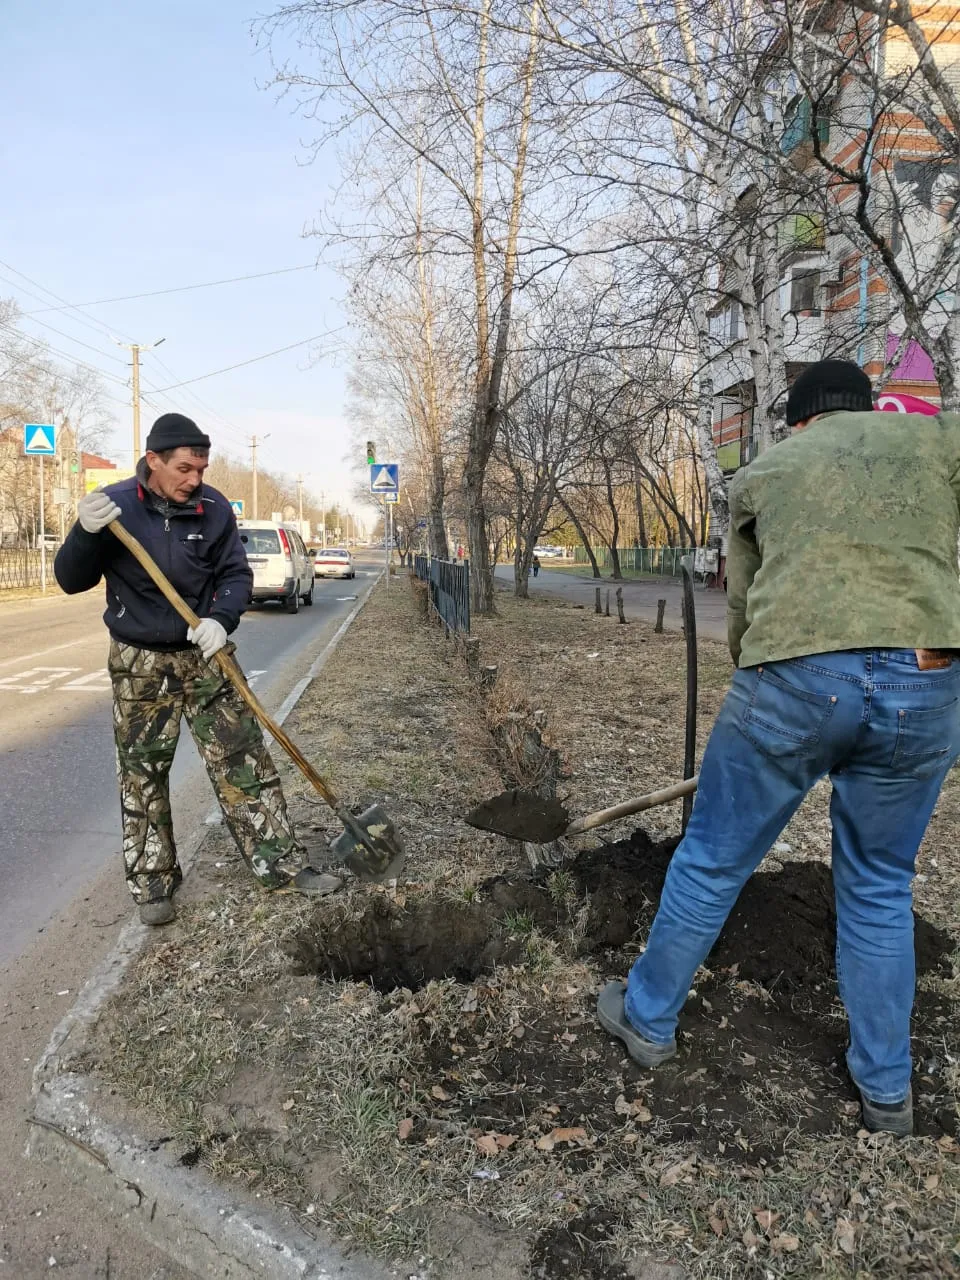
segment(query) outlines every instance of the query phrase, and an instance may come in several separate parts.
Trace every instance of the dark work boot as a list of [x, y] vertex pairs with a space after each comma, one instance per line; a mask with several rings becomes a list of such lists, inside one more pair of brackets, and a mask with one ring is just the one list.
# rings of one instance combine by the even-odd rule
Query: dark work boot
[[289, 888], [302, 894], [314, 896], [327, 896], [336, 892], [342, 887], [343, 881], [341, 877], [328, 873], [321, 873], [311, 867], [307, 866], [300, 869], [289, 883]]
[[898, 1137], [906, 1137], [913, 1134], [912, 1089], [908, 1089], [907, 1097], [899, 1103], [879, 1103], [871, 1101], [861, 1092], [862, 1113], [864, 1126], [870, 1133], [888, 1132]]
[[675, 1056], [677, 1048], [675, 1039], [665, 1044], [653, 1042], [642, 1036], [627, 1019], [624, 1004], [625, 986], [620, 982], [610, 982], [603, 988], [598, 999], [597, 1012], [601, 1026], [611, 1034], [623, 1041], [630, 1057], [643, 1067], [655, 1067]]
[[176, 918], [176, 908], [170, 898], [161, 898], [139, 904], [139, 919], [144, 925], [159, 926], [173, 922]]

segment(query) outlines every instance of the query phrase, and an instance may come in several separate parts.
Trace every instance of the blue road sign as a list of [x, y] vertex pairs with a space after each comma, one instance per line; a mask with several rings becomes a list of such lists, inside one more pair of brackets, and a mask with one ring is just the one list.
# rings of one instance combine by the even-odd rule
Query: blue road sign
[[30, 455], [54, 456], [56, 452], [56, 427], [52, 424], [24, 424], [24, 453]]
[[238, 519], [244, 517], [244, 500], [238, 499], [230, 500], [231, 508]]
[[428, 525], [426, 520], [419, 520], [416, 526], [416, 530], [427, 530]]
[[397, 494], [399, 487], [399, 464], [391, 464], [375, 463], [370, 466], [370, 492], [381, 496]]

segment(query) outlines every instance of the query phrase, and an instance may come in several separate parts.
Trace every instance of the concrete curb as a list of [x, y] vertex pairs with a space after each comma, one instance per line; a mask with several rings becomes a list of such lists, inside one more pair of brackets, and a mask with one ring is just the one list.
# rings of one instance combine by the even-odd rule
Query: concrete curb
[[[239, 1196], [232, 1196], [198, 1169], [184, 1167], [162, 1138], [150, 1140], [98, 1116], [101, 1087], [95, 1077], [66, 1070], [61, 1057], [68, 1042], [72, 1057], [81, 1050], [88, 1032], [153, 933], [134, 917], [122, 930], [113, 949], [87, 981], [74, 1005], [58, 1024], [34, 1070], [31, 1132], [25, 1153], [30, 1157], [55, 1163], [107, 1211], [130, 1220], [155, 1246], [194, 1274], [240, 1280], [255, 1277], [270, 1280], [387, 1280], [397, 1273], [362, 1255], [349, 1256], [330, 1238], [314, 1238], [293, 1221]], [[333, 653], [378, 584], [379, 576], [311, 665], [308, 676], [296, 684], [275, 718], [282, 724]], [[208, 828], [202, 823], [181, 852], [188, 870]]]

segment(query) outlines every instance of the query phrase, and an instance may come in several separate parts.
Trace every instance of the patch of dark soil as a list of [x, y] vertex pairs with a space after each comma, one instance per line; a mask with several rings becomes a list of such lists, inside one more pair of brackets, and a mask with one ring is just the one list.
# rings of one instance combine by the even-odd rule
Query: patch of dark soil
[[403, 906], [381, 896], [370, 898], [363, 914], [333, 923], [320, 912], [316, 930], [301, 932], [288, 942], [286, 950], [292, 955], [300, 973], [316, 973], [328, 979], [358, 978], [385, 992], [403, 987], [415, 990], [435, 979], [450, 978], [467, 983], [503, 964], [513, 963], [520, 953], [520, 944], [497, 928], [488, 908], [479, 904], [427, 897]]
[[608, 1244], [618, 1225], [615, 1215], [599, 1209], [592, 1209], [563, 1225], [554, 1226], [542, 1231], [533, 1244], [531, 1259], [531, 1280], [569, 1280], [573, 1276], [581, 1280], [631, 1280], [631, 1273], [614, 1258]]
[[[374, 897], [361, 917], [338, 922], [318, 913], [316, 927], [293, 948], [307, 970], [326, 976], [362, 978], [384, 991], [449, 976], [476, 984], [475, 998], [452, 1036], [439, 1038], [424, 1026], [422, 1056], [431, 1084], [442, 1079], [453, 1100], [441, 1117], [489, 1131], [537, 1139], [557, 1127], [583, 1127], [588, 1146], [564, 1146], [550, 1156], [574, 1163], [589, 1156], [589, 1142], [604, 1133], [668, 1143], [694, 1141], [701, 1149], [743, 1163], [772, 1163], [784, 1155], [794, 1133], [828, 1133], [859, 1126], [857, 1095], [845, 1071], [846, 1023], [834, 981], [835, 914], [830, 870], [822, 864], [798, 862], [752, 877], [707, 962], [708, 971], [688, 1000], [680, 1019], [678, 1057], [654, 1072], [641, 1072], [596, 1023], [592, 992], [570, 1010], [547, 1004], [537, 1016], [507, 1033], [500, 1014], [486, 1012], [481, 975], [522, 958], [522, 940], [509, 935], [519, 916], [581, 954], [591, 953], [610, 976], [625, 976], [654, 914], [674, 842], [654, 844], [640, 831], [630, 842], [584, 853], [566, 869], [575, 890], [563, 896], [552, 883], [500, 877], [484, 886], [482, 902], [463, 903], [427, 898], [403, 906]], [[920, 991], [916, 1007], [915, 1109], [918, 1132], [936, 1135], [956, 1129], [955, 1111], [944, 1081], [944, 1042], [952, 1042], [956, 1008], [946, 994]], [[918, 973], [949, 975], [952, 938], [920, 917], [915, 922]], [[587, 903], [586, 928], [570, 929]]]

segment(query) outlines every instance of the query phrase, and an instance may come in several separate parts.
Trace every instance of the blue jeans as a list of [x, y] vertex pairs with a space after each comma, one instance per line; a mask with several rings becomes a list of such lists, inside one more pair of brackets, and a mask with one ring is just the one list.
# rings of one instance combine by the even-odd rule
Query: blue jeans
[[920, 671], [913, 650], [826, 653], [737, 671], [706, 748], [695, 805], [687, 831], [671, 861], [646, 949], [631, 969], [625, 1001], [626, 1016], [642, 1035], [658, 1044], [670, 1041], [696, 971], [714, 944], [739, 893], [814, 783], [827, 773], [831, 778], [832, 862], [837, 914], [837, 979], [850, 1025], [849, 1070], [859, 1089], [873, 1102], [898, 1102], [906, 1096], [911, 1074], [909, 1030], [916, 983], [911, 886], [916, 854], [947, 773], [960, 754], [960, 660], [942, 669]]

